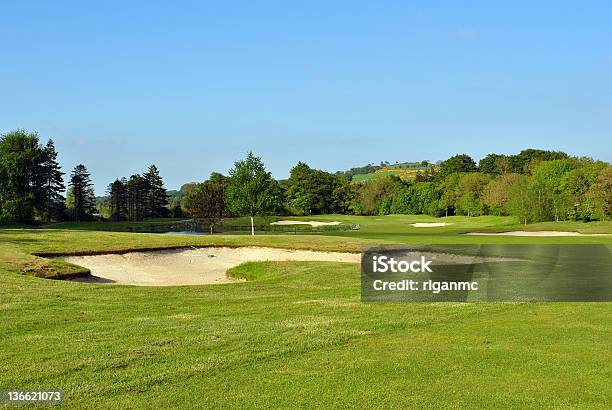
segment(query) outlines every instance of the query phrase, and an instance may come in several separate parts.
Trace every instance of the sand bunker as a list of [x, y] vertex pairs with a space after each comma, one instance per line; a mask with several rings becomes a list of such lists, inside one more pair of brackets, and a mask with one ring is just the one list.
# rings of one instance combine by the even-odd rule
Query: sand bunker
[[323, 261], [360, 263], [360, 254], [327, 252], [304, 251], [269, 248], [241, 247], [243, 248], [205, 248], [181, 250], [171, 250], [148, 252], [135, 252], [124, 254], [114, 254], [87, 256], [76, 256], [60, 257], [65, 261], [91, 269], [92, 276], [73, 280], [84, 282], [135, 285], [161, 286], [176, 285], [196, 285], [229, 283], [238, 281], [226, 276], [225, 271], [246, 262], [259, 261]]
[[410, 225], [414, 227], [420, 227], [418, 228], [425, 227], [441, 227], [449, 225], [452, 225], [452, 223], [440, 222], [437, 222], [433, 223], [414, 223]]
[[285, 220], [281, 220], [283, 221], [278, 221], [270, 223], [270, 225], [309, 225], [313, 227], [326, 226], [336, 225], [340, 225], [342, 222], [335, 221], [331, 222], [308, 221], [299, 221]]
[[494, 236], [514, 236], [537, 237], [554, 237], [577, 236], [608, 236], [611, 234], [584, 234], [576, 232], [562, 231], [510, 231], [508, 232], [491, 233], [477, 232], [467, 233], [466, 235]]

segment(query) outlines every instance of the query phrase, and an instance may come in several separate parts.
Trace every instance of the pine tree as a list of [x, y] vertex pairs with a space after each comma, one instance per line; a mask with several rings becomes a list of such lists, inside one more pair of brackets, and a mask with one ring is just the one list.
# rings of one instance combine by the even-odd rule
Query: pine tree
[[132, 175], [126, 185], [127, 187], [127, 199], [128, 219], [133, 220], [140, 220], [147, 216], [147, 201], [148, 183], [141, 175], [138, 174]]
[[127, 205], [127, 188], [126, 184], [125, 179], [120, 180], [118, 179], [109, 185], [108, 190], [109, 195], [110, 199], [110, 207], [111, 219], [116, 221], [120, 220], [124, 220], [128, 218]]
[[147, 184], [146, 203], [146, 216], [155, 218], [160, 217], [165, 217], [168, 215], [169, 211], [167, 207], [168, 199], [167, 191], [166, 191], [162, 177], [159, 175], [159, 171], [155, 165], [151, 165], [143, 176]]
[[70, 186], [74, 200], [74, 217], [76, 221], [79, 221], [90, 218], [96, 212], [95, 201], [95, 196], [89, 173], [84, 165], [78, 164], [74, 169], [71, 175]]
[[42, 160], [40, 166], [40, 171], [39, 180], [41, 181], [40, 188], [40, 210], [44, 217], [46, 215], [47, 222], [51, 222], [52, 217], [56, 217], [60, 214], [65, 200], [61, 193], [65, 190], [63, 178], [64, 173], [61, 172], [61, 168], [57, 160], [57, 152], [51, 139], [50, 139], [42, 150]]

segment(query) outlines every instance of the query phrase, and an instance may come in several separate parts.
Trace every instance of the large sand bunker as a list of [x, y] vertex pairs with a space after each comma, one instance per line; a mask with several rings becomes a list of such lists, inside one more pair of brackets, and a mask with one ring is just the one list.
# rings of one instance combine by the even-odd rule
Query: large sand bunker
[[411, 226], [420, 228], [421, 227], [441, 227], [449, 225], [453, 224], [452, 223], [440, 222], [434, 222], [432, 223], [415, 223], [411, 224]]
[[285, 220], [281, 220], [283, 221], [278, 221], [270, 223], [270, 225], [309, 225], [313, 227], [326, 226], [340, 225], [342, 222], [335, 221], [331, 222], [308, 221], [301, 221]]
[[92, 276], [75, 279], [83, 282], [156, 286], [217, 284], [236, 282], [225, 275], [226, 270], [246, 262], [259, 261], [310, 261], [359, 263], [361, 254], [291, 250], [268, 248], [244, 247], [240, 248], [206, 248], [141, 252], [87, 256], [69, 256], [60, 258], [68, 262], [91, 269]]
[[578, 236], [608, 236], [611, 234], [583, 234], [578, 232], [562, 231], [511, 231], [507, 232], [489, 233], [479, 232], [475, 232], [467, 233], [466, 235], [493, 236], [514, 236], [537, 237], [555, 237]]

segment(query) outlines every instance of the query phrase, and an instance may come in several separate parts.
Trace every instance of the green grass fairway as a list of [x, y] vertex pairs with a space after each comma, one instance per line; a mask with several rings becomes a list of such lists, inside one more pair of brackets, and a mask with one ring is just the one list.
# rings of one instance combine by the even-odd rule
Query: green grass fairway
[[[461, 235], [470, 230], [526, 229], [506, 217], [446, 218], [454, 225], [438, 228], [412, 228], [409, 223], [435, 220], [419, 216], [358, 217], [332, 215], [307, 219], [359, 223], [361, 230], [314, 235], [259, 235], [176, 236], [60, 229], [0, 229], [0, 313], [2, 321], [0, 389], [62, 388], [65, 393], [67, 407], [108, 408], [238, 407], [243, 408], [347, 407], [372, 408], [458, 407], [463, 408], [609, 408], [612, 403], [611, 378], [612, 305], [601, 303], [360, 303], [359, 265], [353, 264], [303, 262], [247, 263], [229, 271], [232, 276], [246, 278], [247, 282], [222, 285], [170, 287], [141, 287], [98, 285], [43, 279], [31, 275], [54, 276], [78, 272], [80, 268], [34, 255], [95, 253], [191, 246], [260, 246], [357, 252], [365, 243], [567, 243], [612, 242], [612, 237], [527, 238], [481, 237]], [[579, 224], [546, 224], [538, 230], [582, 230], [586, 232], [612, 232], [611, 223]]]

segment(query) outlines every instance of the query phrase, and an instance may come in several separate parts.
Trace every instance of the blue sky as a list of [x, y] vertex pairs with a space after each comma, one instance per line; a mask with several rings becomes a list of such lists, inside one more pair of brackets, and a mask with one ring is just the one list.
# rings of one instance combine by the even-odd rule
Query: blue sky
[[612, 1], [500, 1], [345, 1], [105, 2], [31, 1], [2, 1], [0, 21], [0, 133], [19, 128], [38, 131], [43, 139], [54, 138], [65, 171], [83, 162], [92, 173], [98, 195], [114, 178], [144, 171], [149, 163], [157, 164], [169, 188], [177, 188], [185, 182], [205, 179], [213, 171], [225, 172], [250, 149], [261, 156], [276, 178], [284, 178], [299, 159], [321, 169], [336, 170], [383, 161], [439, 160], [464, 151], [477, 159], [490, 152], [513, 153], [527, 147], [561, 150], [611, 161], [612, 149]]

